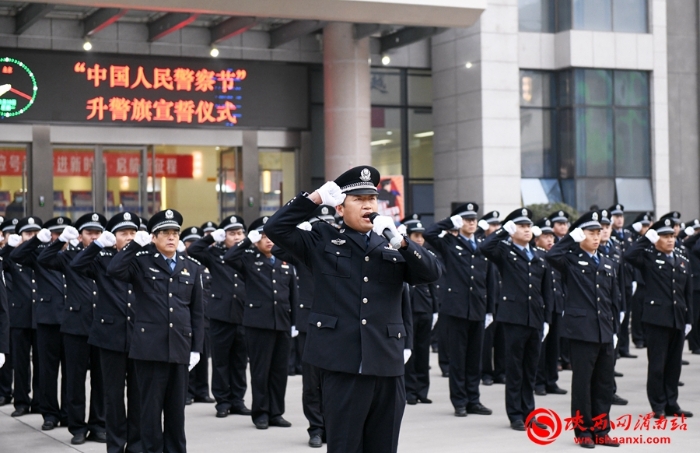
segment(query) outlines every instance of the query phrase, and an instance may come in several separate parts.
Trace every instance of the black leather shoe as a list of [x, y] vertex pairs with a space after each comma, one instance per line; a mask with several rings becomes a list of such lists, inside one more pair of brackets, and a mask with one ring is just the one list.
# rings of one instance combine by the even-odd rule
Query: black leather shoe
[[536, 388], [534, 394], [540, 396], [545, 396], [547, 395], [547, 391], [545, 389], [541, 388]]
[[443, 373], [442, 371], [442, 377], [447, 378], [449, 377], [449, 373], [448, 371], [444, 371]]
[[187, 397], [185, 401], [185, 405], [191, 405], [193, 403], [193, 399], [191, 397]]
[[546, 430], [549, 428], [545, 425], [541, 423], [535, 418], [533, 418], [530, 422], [530, 426], [534, 425], [541, 429]]
[[270, 418], [269, 424], [270, 426], [281, 427], [291, 427], [292, 425], [289, 421], [285, 420], [282, 416], [278, 416], [271, 419]]
[[689, 418], [693, 417], [693, 413], [689, 411], [685, 411], [680, 409], [676, 410], [666, 410], [665, 413], [666, 417], [679, 417], [684, 416], [685, 418]]
[[71, 444], [76, 445], [80, 445], [85, 443], [86, 439], [86, 437], [84, 433], [80, 433], [75, 435], [74, 435], [72, 439], [71, 440]]
[[624, 374], [616, 371], [614, 371], [614, 377], [624, 377]]
[[496, 377], [492, 379], [495, 384], [505, 384], [505, 377]]
[[311, 436], [308, 443], [310, 447], [315, 448], [321, 448], [322, 446], [322, 439], [320, 434], [316, 434]]
[[240, 405], [235, 405], [228, 411], [232, 414], [243, 415], [247, 415], [248, 417], [252, 413], [250, 409], [246, 407], [242, 402]]
[[664, 417], [664, 413], [659, 411], [660, 412], [654, 412], [653, 418], [657, 419], [661, 419], [659, 418]]
[[628, 404], [628, 400], [625, 399], [620, 397], [616, 394], [613, 394], [612, 400], [611, 403], [613, 405], [626, 405]]
[[16, 410], [11, 413], [11, 416], [14, 417], [20, 417], [22, 416], [30, 413], [30, 409], [27, 407], [19, 407], [21, 408], [16, 408]]
[[634, 342], [635, 346], [637, 349], [641, 349], [645, 348], [645, 346], [644, 342]]
[[492, 415], [492, 410], [484, 406], [480, 403], [475, 403], [477, 404], [468, 405], [466, 409], [468, 414], [488, 415]]
[[681, 364], [684, 365], [689, 365], [690, 363], [690, 362], [686, 360], [682, 360]]
[[512, 429], [518, 431], [525, 431], [525, 426], [523, 421], [521, 420], [516, 420], [510, 423], [511, 430]]
[[636, 355], [631, 354], [628, 352], [620, 352], [620, 357], [623, 358], [630, 358], [634, 359], [639, 357]]
[[683, 386], [685, 385], [683, 381], [679, 381], [678, 384], [678, 386]]
[[457, 417], [466, 417], [467, 415], [466, 407], [456, 407], [455, 410], [454, 415]]
[[216, 412], [216, 417], [219, 418], [226, 418], [229, 414], [229, 410], [220, 410]]
[[694, 350], [693, 349], [692, 354], [696, 355], [700, 355], [700, 349], [696, 350]]
[[41, 430], [46, 431], [52, 430], [57, 426], [55, 422], [51, 420], [48, 420], [44, 422], [41, 427]]
[[6, 405], [10, 403], [12, 399], [11, 397], [0, 397], [0, 406], [2, 406]]
[[548, 394], [552, 394], [563, 395], [568, 393], [567, 390], [560, 388], [557, 386], [553, 387], [546, 388], [546, 393]]
[[216, 401], [215, 399], [209, 396], [205, 396], [207, 397], [196, 397], [194, 398], [194, 402], [201, 403], [215, 403]]
[[595, 448], [595, 445], [593, 439], [589, 437], [579, 437], [577, 441], [577, 443], [580, 447], [584, 448], [591, 449]]
[[86, 440], [94, 442], [102, 443], [106, 443], [106, 432], [98, 431], [91, 431], [89, 435], [86, 438]]
[[420, 403], [425, 404], [432, 404], [433, 401], [431, 399], [427, 398], [417, 397], [417, 401]]
[[406, 403], [409, 405], [416, 405], [418, 401], [414, 398], [407, 398]]
[[488, 386], [494, 385], [493, 384], [494, 382], [492, 378], [487, 376], [482, 379], [482, 384]]
[[620, 445], [617, 441], [613, 440], [610, 436], [606, 434], [605, 436], [600, 436], [596, 438], [596, 444], [598, 445], [612, 447], [619, 447]]
[[264, 430], [268, 429], [269, 425], [269, 423], [267, 419], [259, 419], [258, 421], [254, 421], [254, 424], [256, 428], [260, 430]]

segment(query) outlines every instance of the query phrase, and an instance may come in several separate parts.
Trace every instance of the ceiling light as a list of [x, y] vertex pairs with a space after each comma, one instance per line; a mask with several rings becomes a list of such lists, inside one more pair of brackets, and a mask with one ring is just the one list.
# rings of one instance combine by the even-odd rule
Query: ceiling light
[[427, 132], [418, 133], [414, 134], [415, 139], [416, 138], [423, 138], [430, 137], [434, 135], [434, 131], [429, 131]]
[[391, 59], [388, 55], [384, 55], [381, 60], [382, 64], [385, 65], [385, 66], [390, 64], [391, 60]]
[[468, 62], [470, 61], [466, 62], [465, 66], [468, 70], [469, 69], [473, 66], [472, 62]]
[[92, 43], [91, 45], [90, 41], [85, 41], [83, 45], [83, 49], [86, 51], [90, 51], [92, 48]]
[[215, 58], [218, 57], [220, 52], [219, 51], [216, 47], [213, 47], [210, 51], [210, 55]]
[[387, 139], [383, 139], [381, 140], [371, 141], [370, 145], [373, 146], [378, 146], [385, 145], [393, 142], [392, 141], [392, 140]]

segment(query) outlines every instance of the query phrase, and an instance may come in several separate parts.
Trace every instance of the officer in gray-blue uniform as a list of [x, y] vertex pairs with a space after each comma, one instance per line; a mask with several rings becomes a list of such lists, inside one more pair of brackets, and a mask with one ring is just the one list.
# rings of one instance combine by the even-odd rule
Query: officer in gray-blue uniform
[[204, 325], [202, 299], [202, 274], [205, 268], [195, 259], [177, 252], [182, 216], [178, 211], [168, 209], [154, 214], [148, 222], [149, 233], [138, 231], [133, 240], [113, 257], [107, 268], [107, 275], [131, 284], [135, 295], [135, 319], [128, 357], [133, 359], [139, 392], [139, 403], [141, 410], [141, 438], [143, 451], [147, 453], [186, 453], [184, 421], [188, 373], [199, 361], [204, 339]]
[[[333, 181], [329, 181], [311, 194], [302, 193], [281, 208], [266, 224], [264, 230], [275, 243], [307, 265], [314, 274], [315, 282], [313, 307], [308, 317], [307, 335], [303, 360], [321, 369], [321, 388], [323, 411], [329, 452], [396, 452], [401, 420], [405, 409], [404, 364], [410, 356], [410, 344], [406, 344], [407, 328], [404, 322], [403, 283], [415, 284], [432, 283], [440, 277], [440, 269], [435, 257], [424, 249], [399, 234], [392, 219], [387, 216], [370, 217], [377, 209], [379, 171], [369, 166], [360, 166], [349, 170]], [[318, 221], [309, 232], [296, 228], [321, 204], [334, 206], [343, 218], [343, 227], [339, 229]], [[391, 236], [391, 246], [381, 233]]]

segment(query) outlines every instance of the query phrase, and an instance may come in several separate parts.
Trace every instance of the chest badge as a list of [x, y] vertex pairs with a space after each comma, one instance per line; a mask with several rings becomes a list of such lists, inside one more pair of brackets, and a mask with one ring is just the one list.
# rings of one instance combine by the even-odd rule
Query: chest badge
[[186, 267], [185, 269], [182, 270], [181, 274], [186, 276], [190, 276], [190, 274]]
[[159, 273], [160, 271], [156, 269], [149, 267], [149, 270], [155, 273]]
[[462, 247], [458, 245], [456, 245], [456, 249], [462, 251], [460, 250], [464, 250], [463, 247]]
[[262, 266], [264, 263], [260, 261], [257, 261], [253, 263], [257, 266]]
[[346, 242], [346, 240], [342, 239], [333, 239], [335, 240], [331, 240], [331, 243], [338, 246], [344, 245]]

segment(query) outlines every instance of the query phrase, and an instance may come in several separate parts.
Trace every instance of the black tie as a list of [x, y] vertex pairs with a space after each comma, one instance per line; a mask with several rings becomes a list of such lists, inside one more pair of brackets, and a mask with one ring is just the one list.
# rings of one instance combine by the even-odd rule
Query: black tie
[[368, 248], [370, 241], [370, 235], [368, 234], [365, 235], [366, 243], [366, 248]]
[[596, 254], [592, 256], [593, 261], [594, 261], [597, 269], [598, 266], [600, 261], [598, 255]]
[[172, 275], [173, 270], [174, 270], [172, 265], [174, 261], [174, 260], [170, 258], [166, 258], [166, 263], [167, 263], [171, 273]]

